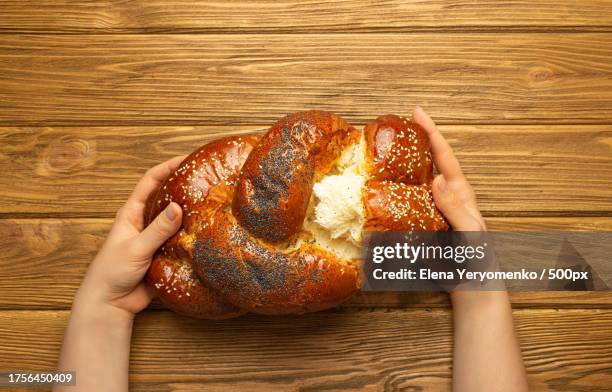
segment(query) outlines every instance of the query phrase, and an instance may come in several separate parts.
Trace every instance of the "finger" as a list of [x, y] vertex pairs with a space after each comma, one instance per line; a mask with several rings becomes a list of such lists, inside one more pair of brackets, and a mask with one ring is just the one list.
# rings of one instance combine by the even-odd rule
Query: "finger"
[[443, 174], [449, 181], [464, 177], [460, 166], [455, 156], [451, 147], [440, 132], [434, 122], [424, 111], [421, 107], [417, 106], [413, 112], [412, 119], [424, 129], [428, 135], [430, 142], [432, 157], [439, 172]]
[[172, 174], [179, 166], [186, 156], [184, 155], [175, 157], [167, 161], [161, 163], [149, 169], [136, 185], [126, 204], [144, 204], [151, 193], [158, 189], [162, 182]]
[[152, 256], [159, 247], [167, 240], [177, 232], [180, 227], [182, 219], [182, 211], [179, 205], [175, 202], [171, 202], [134, 240], [133, 251], [135, 257], [144, 259]]
[[132, 193], [122, 208], [117, 212], [115, 221], [123, 223], [126, 221], [130, 223], [139, 233], [143, 228], [145, 224], [144, 217], [144, 210], [147, 200], [161, 185], [165, 179], [180, 166], [180, 163], [185, 159], [186, 155], [182, 156], [178, 156], [149, 169], [137, 184]]
[[453, 229], [457, 231], [483, 231], [484, 227], [476, 217], [472, 213], [461, 198], [456, 195], [448, 186], [447, 182], [443, 175], [438, 175], [434, 180], [432, 188], [433, 195], [436, 206], [442, 213], [448, 221]]

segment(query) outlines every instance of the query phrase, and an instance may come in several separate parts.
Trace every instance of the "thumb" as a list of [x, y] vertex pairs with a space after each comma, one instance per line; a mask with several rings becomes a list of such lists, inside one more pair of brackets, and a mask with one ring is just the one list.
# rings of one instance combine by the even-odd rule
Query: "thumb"
[[441, 211], [454, 230], [459, 231], [480, 231], [484, 229], [476, 218], [474, 218], [465, 205], [449, 187], [447, 182], [443, 175], [439, 175], [434, 179], [432, 188], [433, 196], [436, 207]]
[[182, 221], [182, 210], [177, 203], [171, 202], [136, 238], [138, 253], [149, 257], [167, 240], [176, 233], [180, 226]]

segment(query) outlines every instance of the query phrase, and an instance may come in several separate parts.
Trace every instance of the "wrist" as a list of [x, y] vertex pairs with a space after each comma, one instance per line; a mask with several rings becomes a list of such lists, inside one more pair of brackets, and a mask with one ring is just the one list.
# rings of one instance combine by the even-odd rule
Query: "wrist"
[[127, 345], [129, 348], [129, 342], [131, 341], [134, 319], [133, 315], [110, 305], [89, 303], [79, 301], [75, 301], [72, 308], [69, 321], [69, 327], [75, 335], [87, 340], [92, 347], [96, 347], [96, 351], [105, 350], [108, 352]]
[[123, 327], [130, 326], [133, 322], [135, 315], [127, 310], [117, 307], [110, 303], [100, 290], [96, 290], [86, 286], [85, 282], [78, 291], [75, 297], [72, 307], [72, 312], [71, 317], [75, 317], [87, 321], [92, 321], [99, 325], [118, 326]]

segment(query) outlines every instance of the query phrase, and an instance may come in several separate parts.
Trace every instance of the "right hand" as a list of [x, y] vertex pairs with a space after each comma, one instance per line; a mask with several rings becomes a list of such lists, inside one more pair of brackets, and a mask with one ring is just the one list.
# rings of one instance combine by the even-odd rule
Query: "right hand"
[[424, 111], [421, 107], [417, 106], [413, 111], [412, 120], [419, 124], [427, 132], [430, 142], [433, 161], [440, 174], [434, 178], [432, 189], [434, 201], [437, 207], [442, 213], [455, 231], [486, 231], [486, 226], [476, 203], [475, 193], [465, 177], [451, 147], [437, 128], [436, 124]]

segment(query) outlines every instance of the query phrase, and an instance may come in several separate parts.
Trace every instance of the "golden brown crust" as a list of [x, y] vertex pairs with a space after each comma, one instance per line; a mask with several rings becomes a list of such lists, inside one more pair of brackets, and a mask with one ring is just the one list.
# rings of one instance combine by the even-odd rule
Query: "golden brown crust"
[[394, 115], [383, 115], [366, 125], [364, 130], [366, 166], [369, 178], [363, 189], [364, 215], [363, 229], [370, 231], [448, 231], [448, 225], [434, 203], [431, 188], [433, 177], [433, 167], [427, 134], [418, 124], [406, 118]]
[[240, 225], [228, 206], [232, 197], [231, 189], [226, 189], [225, 196], [214, 197], [216, 202], [207, 203], [206, 223], [202, 225], [197, 233], [193, 255], [194, 268], [203, 281], [231, 303], [242, 309], [261, 314], [296, 314], [321, 310], [335, 306], [345, 301], [359, 290], [359, 269], [353, 264], [347, 263], [332, 253], [312, 244], [304, 244], [296, 249], [282, 249], [258, 239], [249, 233], [247, 229]]
[[321, 111], [296, 112], [285, 117], [273, 125], [245, 162], [237, 187], [232, 209], [238, 221], [254, 235], [263, 240], [276, 243], [287, 240], [301, 230], [315, 179], [322, 174], [327, 172], [346, 146], [355, 142], [360, 134], [337, 115]]
[[[155, 288], [162, 302], [175, 311], [195, 317], [216, 319], [232, 317], [248, 311], [264, 314], [291, 314], [317, 311], [338, 305], [358, 292], [360, 284], [360, 271], [358, 266], [313, 243], [296, 237], [302, 229], [314, 182], [329, 171], [346, 147], [359, 141], [361, 134], [336, 115], [318, 110], [292, 114], [280, 120], [262, 137], [249, 136], [225, 138], [202, 147], [190, 155], [163, 185], [148, 205], [147, 221], [151, 221], [171, 200], [179, 203], [184, 211], [183, 227], [156, 253], [146, 281]], [[362, 192], [364, 207], [364, 230], [447, 230], [448, 226], [434, 204], [431, 193], [432, 165], [427, 136], [419, 126], [402, 117], [387, 114], [367, 125], [364, 131], [367, 180]]]
[[217, 319], [232, 317], [245, 312], [232, 305], [203, 285], [200, 279], [194, 272], [190, 264], [193, 241], [192, 233], [200, 219], [199, 214], [211, 188], [219, 184], [231, 184], [235, 183], [242, 164], [258, 140], [257, 136], [243, 136], [219, 139], [197, 149], [184, 160], [179, 167], [161, 186], [157, 193], [148, 202], [146, 219], [147, 223], [151, 221], [172, 201], [178, 202], [183, 210], [183, 222], [180, 230], [161, 247], [154, 257], [146, 278], [147, 283], [155, 290], [161, 302], [178, 313], [200, 318]]
[[429, 146], [429, 140], [424, 130], [416, 123], [406, 118], [394, 115], [383, 115], [366, 125], [364, 129], [364, 136], [366, 144], [365, 154], [366, 162], [369, 168], [368, 175], [370, 179], [383, 180], [413, 184], [422, 184], [429, 183], [433, 177], [433, 166]]
[[448, 226], [440, 212], [436, 209], [431, 191], [431, 184], [415, 185], [387, 181], [369, 180], [364, 188], [364, 230], [371, 231], [448, 231]]
[[215, 140], [197, 149], [184, 159], [179, 167], [160, 187], [158, 191], [148, 204], [146, 218], [147, 222], [152, 221], [169, 203], [173, 201], [179, 204], [184, 211], [183, 227], [189, 227], [201, 204], [205, 199], [211, 186], [221, 183], [235, 183], [240, 173], [241, 168], [254, 146], [258, 143], [259, 137], [252, 135], [226, 137]]
[[190, 259], [178, 259], [158, 253], [147, 274], [147, 283], [156, 290], [158, 296], [164, 305], [178, 313], [197, 318], [212, 319], [222, 319], [234, 317], [246, 312], [226, 301], [214, 291], [204, 286], [193, 270]]

